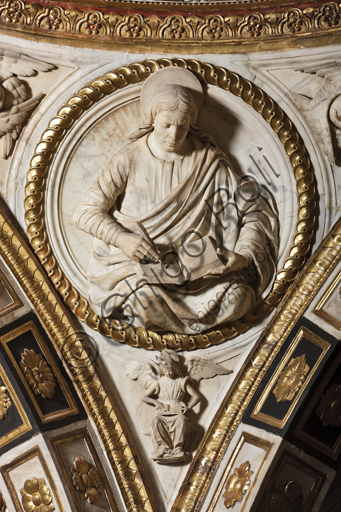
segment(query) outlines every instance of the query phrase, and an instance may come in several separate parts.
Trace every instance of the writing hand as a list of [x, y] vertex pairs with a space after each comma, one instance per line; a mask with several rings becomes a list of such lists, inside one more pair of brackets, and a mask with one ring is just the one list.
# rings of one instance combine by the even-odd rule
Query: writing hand
[[243, 268], [247, 266], [249, 262], [249, 258], [241, 254], [232, 251], [228, 251], [223, 249], [217, 248], [217, 254], [221, 255], [225, 259], [226, 263], [225, 267], [220, 268], [213, 270], [207, 275], [203, 278], [219, 277], [233, 271]]
[[159, 261], [159, 255], [153, 247], [143, 238], [139, 234], [122, 232], [118, 236], [115, 245], [130, 259], [137, 262], [142, 263], [155, 262], [155, 263]]

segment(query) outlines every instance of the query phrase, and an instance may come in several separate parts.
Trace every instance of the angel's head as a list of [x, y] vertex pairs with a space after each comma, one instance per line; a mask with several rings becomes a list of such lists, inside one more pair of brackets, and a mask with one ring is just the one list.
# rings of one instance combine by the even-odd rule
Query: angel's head
[[175, 379], [181, 377], [182, 377], [182, 373], [178, 365], [174, 363], [170, 365], [161, 365], [160, 367], [159, 376], [165, 376], [171, 379]]
[[171, 350], [165, 349], [167, 350], [162, 351], [158, 359], [159, 361], [159, 376], [165, 376], [169, 378], [174, 379], [182, 377], [182, 374], [179, 363], [179, 357], [176, 353]]

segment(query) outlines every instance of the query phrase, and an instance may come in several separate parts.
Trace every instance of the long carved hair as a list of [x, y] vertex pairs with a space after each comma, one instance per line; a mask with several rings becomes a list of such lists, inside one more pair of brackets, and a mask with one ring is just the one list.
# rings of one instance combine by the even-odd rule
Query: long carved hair
[[217, 149], [217, 145], [213, 138], [208, 134], [204, 132], [195, 124], [198, 113], [195, 102], [190, 92], [185, 88], [179, 85], [174, 84], [170, 84], [162, 87], [153, 100], [146, 120], [139, 128], [128, 137], [128, 143], [131, 143], [151, 132], [154, 129], [153, 124], [157, 115], [164, 111], [178, 111], [185, 112], [189, 114], [191, 118], [191, 124], [189, 129], [189, 133], [202, 142], [210, 144]]

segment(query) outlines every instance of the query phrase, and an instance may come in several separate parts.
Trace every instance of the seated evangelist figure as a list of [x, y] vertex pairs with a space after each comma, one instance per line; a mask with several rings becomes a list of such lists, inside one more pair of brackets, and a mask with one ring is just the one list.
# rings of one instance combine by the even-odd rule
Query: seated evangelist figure
[[234, 171], [227, 157], [216, 145], [213, 139], [195, 124], [203, 95], [200, 83], [190, 71], [174, 68], [166, 68], [149, 76], [141, 90], [141, 103], [147, 119], [112, 158], [77, 206], [73, 218], [76, 226], [94, 236], [92, 253], [88, 269], [89, 301], [97, 314], [129, 322], [135, 326], [158, 331], [173, 331], [189, 334], [199, 333], [227, 321], [233, 321], [251, 310], [264, 296], [272, 281], [276, 267], [278, 240], [277, 213], [270, 194], [248, 175], [240, 177]]

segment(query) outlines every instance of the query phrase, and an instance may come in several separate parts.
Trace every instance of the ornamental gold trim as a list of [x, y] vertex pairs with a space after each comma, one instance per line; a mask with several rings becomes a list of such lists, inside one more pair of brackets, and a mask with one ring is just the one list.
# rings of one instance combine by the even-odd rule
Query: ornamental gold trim
[[[4, 335], [0, 337], [0, 342], [3, 346], [29, 395], [42, 423], [46, 423], [67, 417], [78, 413], [79, 411], [71, 392], [66, 383], [59, 369], [42, 337], [33, 321], [29, 321]], [[36, 392], [38, 388], [34, 388], [26, 377], [23, 367], [16, 360], [8, 346], [8, 343], [19, 336], [30, 331], [31, 331], [37, 343], [41, 350], [43, 355], [49, 363], [53, 371], [53, 375], [57, 380], [60, 387], [70, 407], [54, 412], [44, 414], [39, 406], [35, 396], [40, 394]]]
[[243, 463], [237, 468], [237, 466], [233, 472], [228, 479], [225, 485], [225, 491], [223, 495], [224, 499], [224, 504], [227, 509], [231, 508], [238, 502], [242, 502], [246, 493], [249, 489], [251, 484], [251, 477], [253, 473], [250, 468], [251, 468], [251, 464], [247, 461]]
[[11, 406], [12, 404], [8, 395], [8, 391], [6, 387], [0, 382], [0, 420], [3, 420], [6, 415], [8, 414], [8, 410]]
[[[270, 441], [265, 440], [253, 435], [248, 432], [242, 432], [242, 433], [235, 449], [229, 461], [207, 511], [208, 512], [215, 512], [218, 500], [225, 488], [226, 492], [230, 487], [229, 483], [232, 475], [231, 472], [233, 466], [242, 448], [246, 444], [260, 448], [264, 451], [263, 457], [259, 463], [256, 471], [250, 473], [254, 474], [249, 483], [248, 493], [244, 499], [244, 493], [242, 496], [242, 503], [239, 508], [239, 512], [243, 512], [246, 508], [250, 497], [252, 495], [253, 489], [267, 461], [268, 457], [273, 445]], [[233, 507], [237, 500], [227, 509]], [[243, 464], [251, 464], [246, 462]], [[248, 470], [250, 470], [249, 466]]]
[[0, 268], [0, 284], [2, 284], [12, 301], [12, 302], [7, 305], [3, 308], [0, 309], [0, 319], [22, 307], [24, 306], [19, 298], [19, 297], [10, 283]]
[[45, 360], [41, 354], [37, 354], [34, 350], [25, 349], [21, 356], [21, 360], [19, 364], [28, 383], [36, 395], [40, 395], [44, 398], [52, 398], [55, 392], [56, 382], [53, 373]]
[[[26, 489], [33, 489], [38, 487], [39, 497], [44, 495], [46, 499], [46, 504], [51, 506], [46, 508], [51, 512], [55, 509], [51, 508], [52, 500], [54, 500], [57, 505], [60, 512], [66, 512], [48, 466], [41, 449], [39, 446], [35, 446], [23, 454], [17, 457], [9, 463], [1, 467], [1, 469], [4, 479], [9, 490], [17, 511], [23, 511], [22, 505], [23, 505], [25, 512], [34, 512], [33, 508], [29, 507], [29, 503], [35, 504], [30, 499], [30, 493], [27, 493]], [[38, 458], [48, 482], [49, 488], [46, 487], [44, 479], [32, 477], [24, 481], [24, 488], [20, 490], [20, 496], [21, 500], [19, 500], [19, 493], [17, 490], [16, 485], [13, 483], [10, 472], [36, 457]], [[25, 504], [20, 502], [24, 497], [26, 492]], [[48, 495], [50, 496], [51, 502], [48, 503], [49, 500]]]
[[72, 432], [60, 435], [49, 439], [51, 443], [63, 473], [65, 479], [74, 501], [74, 504], [78, 512], [83, 512], [83, 508], [84, 508], [78, 499], [78, 492], [73, 483], [72, 474], [69, 467], [68, 468], [60, 451], [61, 447], [80, 439], [84, 440], [86, 446], [90, 456], [93, 465], [100, 477], [106, 497], [110, 505], [110, 512], [118, 512], [118, 510], [112, 489], [106, 474], [105, 470], [94, 445], [89, 432], [87, 428], [83, 428]]
[[[339, 330], [341, 330], [341, 310], [340, 313], [340, 318], [337, 318], [328, 312], [328, 308], [327, 304], [326, 304], [337, 287], [339, 287], [341, 283], [341, 272], [339, 274], [328, 288], [318, 303], [313, 311], [315, 315], [321, 318], [334, 327]], [[341, 288], [339, 292], [341, 296]]]
[[[27, 295], [78, 385], [91, 416], [99, 432], [122, 493], [123, 499], [129, 511], [156, 512], [148, 493], [134, 447], [126, 436], [124, 425], [117, 415], [115, 406], [86, 352], [68, 311], [31, 250], [3, 211], [0, 204], [0, 254]], [[216, 470], [220, 463], [228, 445], [242, 419], [243, 415], [266, 373], [292, 330], [311, 302], [322, 285], [341, 259], [341, 219], [333, 227], [313, 255], [282, 302], [258, 341], [254, 351], [245, 363], [218, 411], [199, 448], [189, 469], [170, 512], [197, 512], [200, 508]], [[76, 358], [72, 356], [73, 350], [69, 347], [76, 347], [79, 353]]]
[[277, 381], [273, 392], [276, 398], [276, 402], [278, 403], [286, 401], [292, 401], [298, 391], [302, 386], [309, 372], [310, 368], [306, 360], [306, 355], [304, 354], [301, 356], [291, 359], [286, 367], [282, 371]]
[[51, 492], [44, 479], [40, 478], [31, 477], [25, 481], [24, 485], [22, 489], [20, 489], [22, 506], [26, 512], [39, 512], [44, 509], [48, 512], [53, 512], [55, 509], [53, 502], [53, 497], [51, 496]]
[[[28, 237], [35, 253], [64, 301], [76, 316], [90, 327], [103, 335], [121, 343], [150, 350], [162, 350], [166, 348], [177, 350], [191, 350], [197, 348], [204, 348], [222, 343], [246, 331], [270, 313], [280, 301], [304, 264], [315, 232], [315, 212], [317, 201], [317, 194], [314, 175], [309, 156], [302, 140], [296, 129], [286, 114], [262, 89], [239, 75], [224, 68], [195, 60], [175, 58], [169, 59], [149, 60], [116, 69], [89, 83], [67, 102], [50, 122], [35, 150], [27, 176], [25, 199], [25, 216]], [[277, 273], [272, 289], [264, 301], [250, 312], [234, 322], [227, 323], [198, 335], [182, 335], [172, 332], [161, 334], [121, 323], [117, 320], [109, 321], [95, 313], [89, 303], [77, 290], [64, 275], [52, 251], [49, 241], [44, 219], [44, 196], [46, 179], [54, 156], [60, 143], [67, 136], [68, 131], [81, 116], [97, 102], [106, 96], [131, 84], [142, 82], [157, 70], [171, 66], [182, 67], [194, 73], [201, 81], [220, 88], [240, 98], [249, 105], [267, 122], [282, 144], [290, 162], [296, 182], [298, 208], [295, 233], [292, 243], [282, 267]]]
[[[5, 0], [0, 5], [0, 27], [21, 34], [31, 34], [35, 36], [46, 36], [59, 42], [65, 39], [73, 39], [72, 43], [79, 44], [80, 40], [86, 42], [86, 46], [98, 46], [102, 43], [108, 47], [122, 43], [129, 47], [139, 47], [142, 52], [146, 50], [145, 46], [149, 43], [171, 51], [180, 44], [186, 50], [199, 44], [208, 51], [218, 53], [229, 47], [234, 51], [249, 52], [252, 45], [259, 51], [259, 42], [272, 45], [279, 41], [287, 46], [293, 41], [300, 45], [304, 36], [308, 37], [326, 35], [337, 38], [341, 32], [340, 4], [332, 2], [311, 6], [301, 3], [294, 4], [284, 10], [282, 5], [274, 8], [259, 2], [251, 8], [246, 4], [227, 4], [223, 2], [212, 4], [208, 1], [201, 5], [187, 3], [183, 4], [163, 2], [159, 5], [151, 2], [107, 2], [105, 7], [96, 6], [95, 1], [92, 9], [79, 3], [65, 7], [66, 4], [25, 2], [21, 0]], [[235, 49], [237, 42], [240, 49]]]
[[[26, 433], [33, 429], [24, 408], [19, 399], [5, 371], [0, 364], [0, 382], [3, 383], [3, 387], [6, 389], [6, 393], [11, 401], [11, 405], [16, 408], [20, 417], [22, 424], [12, 430], [2, 437], [0, 437], [0, 448], [4, 447], [9, 443]], [[5, 415], [2, 421], [6, 422], [7, 419]], [[4, 413], [7, 414], [7, 411]]]
[[37, 314], [50, 335], [55, 347], [65, 362], [82, 395], [83, 399], [101, 437], [121, 491], [123, 499], [128, 510], [134, 512], [157, 512], [152, 506], [147, 488], [144, 484], [144, 478], [141, 473], [140, 464], [133, 445], [129, 442], [124, 425], [118, 416], [115, 405], [111, 397], [107, 394], [106, 389], [95, 369], [86, 349], [83, 345], [78, 329], [71, 319], [66, 309], [31, 250], [3, 211], [0, 204], [0, 255], [9, 266], [32, 304]]
[[[282, 359], [257, 403], [251, 415], [251, 418], [261, 421], [278, 428], [283, 428], [287, 422], [296, 405], [317, 369], [331, 346], [328, 342], [324, 340], [309, 330], [305, 327], [301, 327]], [[274, 388], [283, 374], [284, 377], [287, 368], [294, 371], [297, 366], [298, 361], [294, 360], [300, 358], [291, 359], [292, 355], [298, 346], [302, 338], [305, 338], [315, 345], [321, 348], [321, 353], [310, 372], [310, 373], [305, 361], [305, 355], [301, 355], [303, 366], [302, 374], [303, 379], [299, 379], [295, 388], [291, 390], [289, 388], [289, 394], [281, 394], [281, 389]], [[261, 412], [263, 406], [270, 394], [272, 389], [275, 395], [277, 403], [287, 400], [292, 402], [283, 419], [279, 419]], [[292, 368], [290, 365], [294, 362]]]

